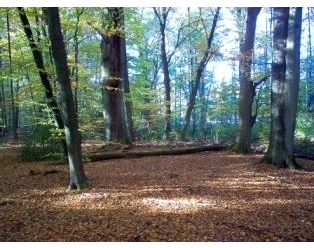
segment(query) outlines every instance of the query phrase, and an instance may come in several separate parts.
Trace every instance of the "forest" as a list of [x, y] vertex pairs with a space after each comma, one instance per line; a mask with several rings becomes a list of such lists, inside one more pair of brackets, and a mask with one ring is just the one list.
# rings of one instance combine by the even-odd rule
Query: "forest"
[[314, 241], [314, 53], [313, 48], [314, 8], [310, 7], [58, 7], [0, 7], [0, 242], [11, 241], [205, 241]]

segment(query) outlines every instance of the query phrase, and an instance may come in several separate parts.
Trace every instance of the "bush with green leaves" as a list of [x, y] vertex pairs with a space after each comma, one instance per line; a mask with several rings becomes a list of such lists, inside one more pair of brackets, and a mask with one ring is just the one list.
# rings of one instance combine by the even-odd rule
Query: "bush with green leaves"
[[62, 132], [53, 126], [48, 124], [39, 124], [35, 126], [24, 135], [21, 140], [21, 145], [20, 156], [22, 160], [28, 161], [49, 160], [56, 159], [60, 159], [64, 157], [62, 150], [61, 141], [63, 134]]

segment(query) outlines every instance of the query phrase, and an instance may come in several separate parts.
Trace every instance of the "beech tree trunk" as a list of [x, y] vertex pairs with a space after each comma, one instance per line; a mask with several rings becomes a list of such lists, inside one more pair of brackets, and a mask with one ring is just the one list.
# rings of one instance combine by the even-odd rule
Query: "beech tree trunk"
[[[297, 103], [298, 88], [300, 73], [300, 56], [301, 18], [302, 14], [301, 9], [297, 8], [291, 10], [291, 18], [289, 23], [289, 8], [274, 8], [274, 21], [273, 44], [272, 80], [271, 97], [271, 120], [269, 146], [268, 150], [262, 161], [273, 164], [278, 167], [296, 168], [300, 167], [294, 162], [293, 145], [293, 141]], [[288, 23], [289, 25], [289, 36], [288, 33]]]
[[250, 144], [252, 124], [253, 119], [252, 116], [252, 107], [254, 95], [253, 83], [251, 79], [251, 73], [252, 61], [254, 45], [256, 25], [257, 17], [260, 12], [261, 8], [257, 7], [248, 7], [247, 10], [247, 15], [245, 37], [243, 42], [240, 46], [240, 51], [241, 55], [239, 65], [239, 79], [240, 83], [239, 106], [239, 130], [234, 151], [241, 153], [246, 153], [250, 151]]
[[101, 33], [102, 37], [101, 45], [102, 63], [103, 77], [102, 75], [103, 85], [103, 103], [105, 115], [107, 120], [106, 131], [109, 140], [126, 144], [130, 144], [132, 143], [127, 127], [124, 101], [123, 96], [125, 74], [124, 67], [125, 63], [124, 48], [125, 44], [124, 40], [123, 21], [123, 8], [108, 8], [109, 22], [110, 22], [109, 29]]
[[[132, 115], [133, 107], [131, 93], [129, 82], [128, 71], [127, 57], [126, 46], [126, 41], [125, 37], [121, 37], [122, 41], [122, 49], [123, 55], [122, 53], [123, 67], [123, 81], [124, 93], [125, 111], [126, 117], [125, 115], [127, 127], [128, 136], [132, 142], [134, 138], [134, 129]], [[124, 31], [124, 16], [123, 7], [122, 10], [122, 15], [121, 20]]]
[[286, 164], [288, 167], [295, 168], [299, 166], [295, 163], [294, 155], [294, 134], [295, 130], [297, 109], [298, 101], [299, 87], [300, 75], [300, 51], [302, 23], [302, 7], [296, 7], [298, 8], [292, 7], [294, 8], [290, 8], [290, 15], [288, 37], [287, 43], [286, 58], [287, 67], [286, 71], [285, 104], [284, 120], [285, 128], [285, 154]]
[[70, 182], [68, 190], [75, 189], [81, 190], [86, 187], [86, 178], [83, 165], [81, 151], [81, 142], [78, 127], [78, 121], [76, 117], [75, 106], [72, 90], [71, 88], [70, 75], [67, 63], [67, 57], [62, 33], [58, 8], [50, 7], [45, 10], [47, 10], [48, 28], [52, 51], [53, 58], [55, 63], [58, 80], [60, 87], [60, 92], [62, 104], [61, 104], [64, 116], [65, 134], [68, 151], [68, 157], [70, 173]]

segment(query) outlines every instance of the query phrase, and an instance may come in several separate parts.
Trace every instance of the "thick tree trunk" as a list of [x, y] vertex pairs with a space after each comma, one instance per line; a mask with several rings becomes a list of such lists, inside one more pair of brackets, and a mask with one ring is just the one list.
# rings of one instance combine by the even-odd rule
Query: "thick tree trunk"
[[261, 8], [257, 7], [249, 7], [247, 11], [247, 15], [245, 37], [243, 42], [240, 46], [241, 51], [241, 55], [239, 65], [240, 96], [239, 97], [239, 130], [235, 147], [234, 148], [235, 151], [241, 153], [246, 153], [250, 151], [250, 144], [252, 124], [252, 107], [254, 95], [252, 82], [251, 77], [251, 70], [253, 53], [255, 36], [256, 25], [257, 17], [260, 12]]
[[[122, 53], [123, 67], [123, 76], [124, 98], [125, 106], [126, 120], [128, 136], [129, 136], [132, 141], [134, 138], [134, 131], [132, 115], [133, 107], [131, 93], [129, 82], [128, 71], [127, 59], [126, 46], [126, 42], [125, 37], [122, 37], [122, 49], [123, 55]], [[124, 17], [123, 19], [123, 28], [124, 26]]]
[[190, 124], [191, 116], [192, 112], [194, 108], [196, 97], [200, 84], [201, 79], [203, 71], [204, 71], [209, 59], [211, 55], [211, 51], [212, 43], [214, 37], [214, 33], [217, 25], [219, 15], [220, 7], [218, 7], [215, 14], [212, 25], [211, 29], [207, 42], [207, 49], [205, 50], [201, 60], [199, 64], [198, 65], [196, 72], [195, 83], [193, 86], [188, 106], [185, 117], [185, 122], [182, 133], [181, 138], [183, 140], [185, 140], [187, 135], [188, 129]]
[[111, 141], [127, 144], [131, 144], [131, 139], [127, 129], [125, 109], [123, 98], [124, 82], [124, 68], [123, 44], [125, 44], [123, 41], [124, 37], [122, 21], [122, 8], [108, 8], [108, 12], [111, 24], [110, 30], [104, 31], [107, 33], [102, 33], [101, 49], [102, 59], [103, 81], [103, 103], [106, 119], [107, 117], [107, 126], [106, 124], [108, 139]]
[[299, 86], [300, 76], [300, 52], [302, 16], [302, 8], [300, 7], [290, 9], [290, 15], [288, 37], [287, 43], [286, 58], [287, 67], [286, 74], [285, 97], [285, 110], [284, 114], [285, 134], [285, 156], [287, 166], [293, 168], [298, 166], [295, 161], [294, 156], [294, 134], [296, 122], [296, 118], [298, 101]]
[[[37, 43], [35, 42], [33, 34], [25, 10], [21, 7], [17, 7], [18, 11], [21, 22], [23, 26], [24, 31], [29, 43], [36, 66], [43, 86], [45, 91], [45, 95], [47, 99], [47, 104], [50, 110], [52, 111], [55, 122], [57, 128], [63, 132], [64, 128], [64, 123], [57, 103], [50, 83], [48, 74], [45, 68], [42, 52]], [[62, 138], [62, 143], [64, 154], [66, 155], [68, 154], [67, 150], [66, 141]]]
[[297, 100], [290, 97], [297, 98], [297, 92], [299, 77], [300, 60], [299, 56], [300, 30], [300, 9], [292, 10], [293, 16], [293, 21], [290, 22], [289, 41], [287, 46], [289, 14], [289, 8], [274, 8], [274, 21], [273, 44], [272, 80], [271, 97], [271, 120], [269, 146], [268, 150], [262, 161], [265, 162], [270, 163], [278, 167], [283, 167], [296, 168], [298, 167], [294, 161], [293, 152], [293, 140], [295, 121], [296, 108]]
[[47, 14], [49, 35], [52, 49], [52, 53], [55, 63], [58, 80], [60, 86], [60, 90], [62, 103], [62, 108], [64, 115], [65, 134], [68, 151], [68, 157], [70, 173], [70, 180], [69, 189], [77, 189], [79, 190], [86, 187], [86, 178], [83, 165], [81, 151], [81, 142], [78, 127], [78, 121], [75, 112], [75, 106], [71, 86], [69, 69], [67, 63], [67, 57], [62, 33], [58, 8], [47, 8]]

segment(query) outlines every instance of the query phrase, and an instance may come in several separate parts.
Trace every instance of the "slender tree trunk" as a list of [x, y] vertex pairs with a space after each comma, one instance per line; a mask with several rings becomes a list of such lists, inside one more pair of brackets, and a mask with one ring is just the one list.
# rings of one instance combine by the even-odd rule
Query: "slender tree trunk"
[[70, 173], [70, 180], [69, 189], [77, 189], [79, 190], [86, 187], [86, 178], [83, 165], [81, 151], [81, 142], [78, 127], [78, 121], [75, 112], [75, 106], [71, 86], [69, 69], [67, 63], [67, 57], [62, 33], [58, 8], [47, 8], [48, 30], [52, 49], [52, 53], [55, 63], [60, 89], [62, 104], [62, 108], [64, 115], [65, 134], [68, 151], [68, 157]]
[[250, 151], [250, 145], [252, 122], [252, 107], [254, 95], [253, 88], [253, 84], [251, 78], [251, 70], [253, 53], [255, 36], [256, 25], [257, 17], [260, 12], [261, 8], [257, 7], [249, 7], [247, 11], [247, 16], [245, 38], [242, 46], [241, 47], [241, 53], [239, 71], [240, 90], [239, 103], [239, 132], [237, 138], [236, 144], [234, 150], [240, 153], [246, 153]]
[[7, 129], [8, 126], [7, 119], [6, 102], [6, 100], [4, 92], [4, 84], [2, 81], [1, 86], [1, 90], [0, 94], [2, 95], [2, 111], [3, 127], [3, 136], [5, 136], [8, 130]]
[[78, 65], [79, 61], [79, 43], [78, 36], [80, 20], [81, 15], [83, 14], [84, 8], [83, 8], [80, 10], [79, 11], [76, 7], [76, 20], [74, 32], [74, 62], [73, 75], [75, 83], [74, 92], [75, 109], [77, 118], [78, 118], [78, 99], [79, 79], [79, 69]]
[[[271, 120], [269, 146], [268, 150], [262, 161], [265, 162], [270, 163], [278, 167], [282, 167], [297, 168], [298, 166], [294, 163], [293, 150], [293, 140], [297, 102], [297, 99], [291, 99], [291, 97], [296, 98], [298, 89], [300, 61], [299, 55], [300, 31], [301, 26], [300, 19], [301, 14], [300, 9], [292, 10], [293, 21], [290, 22], [290, 26], [289, 37], [288, 34], [289, 12], [289, 8], [274, 8], [274, 20], [273, 43], [272, 81], [271, 98]], [[287, 42], [288, 37], [288, 46], [286, 46]]]
[[210, 33], [207, 42], [207, 48], [204, 53], [200, 62], [197, 67], [195, 79], [195, 83], [192, 89], [189, 102], [187, 111], [185, 117], [185, 124], [183, 128], [182, 134], [181, 136], [182, 140], [186, 139], [188, 129], [190, 124], [191, 116], [192, 112], [194, 108], [196, 96], [198, 91], [201, 80], [202, 75], [204, 71], [212, 52], [211, 50], [212, 48], [212, 42], [214, 37], [214, 33], [216, 29], [217, 24], [219, 15], [220, 7], [218, 7], [214, 16], [214, 17]]
[[[45, 68], [42, 52], [37, 43], [35, 42], [33, 34], [25, 11], [23, 7], [18, 7], [19, 16], [26, 36], [28, 40], [37, 69], [43, 86], [45, 90], [45, 95], [47, 99], [47, 104], [49, 108], [52, 112], [57, 128], [63, 131], [64, 129], [64, 123], [57, 103], [50, 83], [48, 74]], [[66, 155], [68, 154], [67, 149], [66, 141], [62, 138], [62, 143], [64, 154]]]
[[[1, 131], [0, 136], [5, 136], [6, 134], [7, 123], [6, 120], [6, 110], [5, 103], [4, 88], [3, 83], [4, 83], [1, 79], [0, 82], [1, 86], [0, 91], [0, 98], [1, 116]], [[0, 45], [0, 78], [2, 75], [2, 70], [3, 64], [1, 56], [2, 51], [2, 47]]]
[[164, 130], [164, 136], [166, 140], [170, 140], [171, 124], [171, 90], [170, 81], [169, 68], [166, 51], [165, 30], [165, 25], [160, 26], [161, 36], [161, 55], [163, 74], [164, 78], [165, 96], [164, 102], [165, 104], [165, 111]]
[[7, 21], [7, 32], [8, 46], [9, 64], [9, 70], [10, 84], [11, 102], [11, 113], [12, 119], [11, 117], [12, 123], [12, 127], [14, 140], [16, 141], [18, 140], [17, 127], [16, 110], [16, 106], [14, 92], [13, 78], [12, 59], [11, 45], [10, 26], [9, 11], [7, 11], [7, 17], [6, 15]]
[[307, 85], [308, 83], [309, 87], [307, 87], [308, 91], [306, 96], [307, 106], [308, 112], [314, 112], [314, 93], [313, 86], [314, 88], [313, 73], [313, 66], [312, 47], [311, 25], [310, 10], [310, 8], [308, 8], [307, 18], [308, 20], [308, 55], [307, 62], [308, 66], [307, 71], [308, 78]]
[[125, 74], [123, 66], [123, 37], [124, 35], [122, 23], [122, 8], [108, 8], [108, 12], [111, 24], [110, 30], [105, 31], [105, 33], [101, 33], [102, 37], [101, 45], [103, 80], [103, 105], [107, 120], [107, 134], [110, 141], [118, 142], [126, 144], [131, 144], [131, 140], [127, 128], [125, 110], [123, 97], [124, 83], [124, 74]]

